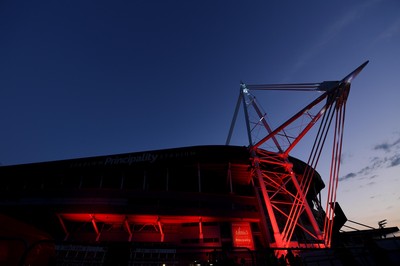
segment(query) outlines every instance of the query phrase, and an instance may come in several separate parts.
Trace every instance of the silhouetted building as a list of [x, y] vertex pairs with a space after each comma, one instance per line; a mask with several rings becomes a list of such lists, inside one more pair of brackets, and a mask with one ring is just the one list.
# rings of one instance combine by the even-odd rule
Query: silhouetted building
[[[104, 156], [0, 167], [0, 264], [17, 265], [44, 265], [161, 265], [240, 264], [253, 265], [270, 260], [271, 250], [274, 246], [271, 227], [260, 202], [259, 189], [252, 176], [252, 160], [247, 147], [231, 146], [196, 146], [191, 147]], [[315, 171], [306, 199], [311, 202], [325, 185]], [[315, 246], [301, 230], [295, 230], [294, 235], [298, 247]], [[303, 172], [306, 164], [295, 158], [290, 158], [294, 171]], [[270, 166], [266, 164], [261, 168], [271, 172]], [[310, 225], [305, 222], [301, 225], [307, 229]]]

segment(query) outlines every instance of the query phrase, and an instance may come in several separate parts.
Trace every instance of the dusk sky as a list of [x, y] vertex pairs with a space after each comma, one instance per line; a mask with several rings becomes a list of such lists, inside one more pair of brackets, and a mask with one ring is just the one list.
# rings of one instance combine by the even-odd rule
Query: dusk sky
[[[240, 82], [253, 84], [318, 82], [341, 79], [367, 60], [371, 61], [353, 82], [347, 105], [342, 163], [337, 199], [349, 219], [376, 227], [379, 220], [388, 219], [388, 226], [400, 226], [400, 0], [308, 1], [12, 1], [0, 1], [0, 109], [1, 113], [0, 154], [0, 165], [8, 165], [208, 144], [225, 144], [238, 95]], [[281, 95], [274, 93], [262, 104], [272, 117], [290, 111], [303, 93], [285, 93]], [[329, 161], [322, 161], [317, 169], [328, 183]], [[238, 132], [231, 142], [235, 145], [248, 145], [245, 133]], [[303, 160], [302, 151], [293, 154]]]

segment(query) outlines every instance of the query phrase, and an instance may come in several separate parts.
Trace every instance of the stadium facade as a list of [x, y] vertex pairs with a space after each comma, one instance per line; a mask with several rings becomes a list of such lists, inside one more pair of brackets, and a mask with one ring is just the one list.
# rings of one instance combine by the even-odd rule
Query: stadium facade
[[[54, 259], [72, 262], [97, 258], [102, 262], [116, 258], [127, 263], [150, 262], [165, 264], [169, 262], [173, 264], [180, 260], [189, 261], [210, 261], [214, 250], [234, 252], [237, 259], [252, 259], [249, 252], [256, 250], [263, 250], [272, 245], [271, 238], [272, 232], [270, 226], [264, 227], [265, 218], [260, 211], [259, 191], [252, 178], [252, 161], [248, 148], [237, 146], [197, 146], [190, 147], [67, 160], [1, 167], [1, 213], [11, 219], [17, 220], [21, 227], [15, 229], [13, 243], [18, 246], [18, 239], [24, 239], [33, 250], [20, 249], [26, 258], [40, 251], [46, 254], [54, 253]], [[324, 186], [320, 177], [316, 172], [307, 198], [311, 201]], [[291, 157], [295, 169], [304, 169], [305, 163]], [[300, 233], [296, 238], [300, 244], [308, 241]], [[10, 230], [3, 227], [3, 234]], [[114, 245], [119, 247], [113, 250]]]

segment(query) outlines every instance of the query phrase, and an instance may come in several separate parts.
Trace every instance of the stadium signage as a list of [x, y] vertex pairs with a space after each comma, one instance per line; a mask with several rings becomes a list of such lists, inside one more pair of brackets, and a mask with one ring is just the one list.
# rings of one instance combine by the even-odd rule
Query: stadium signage
[[251, 228], [249, 223], [232, 223], [232, 227], [233, 245], [235, 247], [240, 247], [249, 248], [250, 250], [254, 250], [254, 244], [252, 236]]
[[117, 158], [111, 157], [107, 157], [104, 164], [107, 165], [111, 165], [126, 164], [130, 165], [134, 163], [143, 162], [148, 162], [152, 163], [155, 162], [158, 157], [158, 155], [157, 154], [149, 153], [144, 153], [140, 155], [131, 155], [124, 157], [115, 157]]
[[151, 152], [137, 153], [117, 155], [113, 155], [94, 160], [82, 160], [80, 159], [70, 164], [70, 167], [89, 167], [104, 166], [123, 165], [127, 165], [131, 166], [137, 163], [154, 163], [157, 161], [170, 160], [188, 158], [196, 156], [196, 152], [194, 151], [182, 150], [184, 151], [172, 151], [163, 153], [157, 152]]

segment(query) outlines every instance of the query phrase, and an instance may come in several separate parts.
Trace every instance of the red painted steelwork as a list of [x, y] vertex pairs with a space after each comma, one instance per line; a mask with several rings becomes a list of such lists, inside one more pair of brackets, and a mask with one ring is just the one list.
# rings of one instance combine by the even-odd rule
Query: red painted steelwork
[[[274, 235], [274, 241], [273, 246], [281, 248], [287, 248], [293, 245], [295, 230], [301, 230], [312, 239], [312, 245], [316, 244], [320, 247], [331, 247], [335, 203], [338, 183], [344, 124], [345, 106], [350, 88], [350, 83], [361, 71], [367, 65], [368, 60], [340, 81], [328, 81], [320, 83], [263, 85], [247, 85], [241, 83], [239, 97], [226, 143], [229, 144], [240, 104], [243, 101], [244, 112], [250, 148], [253, 159], [253, 179], [256, 186], [256, 192], [260, 193], [260, 203], [265, 204], [259, 208], [265, 210]], [[319, 91], [324, 93], [307, 105], [285, 122], [273, 130], [267, 122], [266, 115], [256, 101], [256, 97], [251, 94], [251, 90], [276, 90]], [[315, 197], [308, 199], [308, 194], [323, 147], [334, 115], [336, 114], [331, 166], [328, 190], [328, 194], [325, 214], [322, 210], [321, 203]], [[321, 119], [319, 129], [312, 148], [307, 166], [303, 171], [295, 171], [289, 160], [289, 153]], [[288, 135], [289, 127], [299, 120], [308, 120], [297, 133]], [[262, 128], [267, 133], [258, 141], [253, 143], [253, 133], [256, 127]], [[260, 148], [268, 142], [271, 142], [277, 152], [269, 152]], [[256, 118], [252, 122], [249, 107], [254, 110]], [[312, 199], [317, 208], [309, 205]], [[318, 222], [317, 219], [325, 219], [324, 223]], [[307, 243], [298, 243], [295, 245], [302, 245]], [[268, 227], [263, 230], [268, 231]]]

